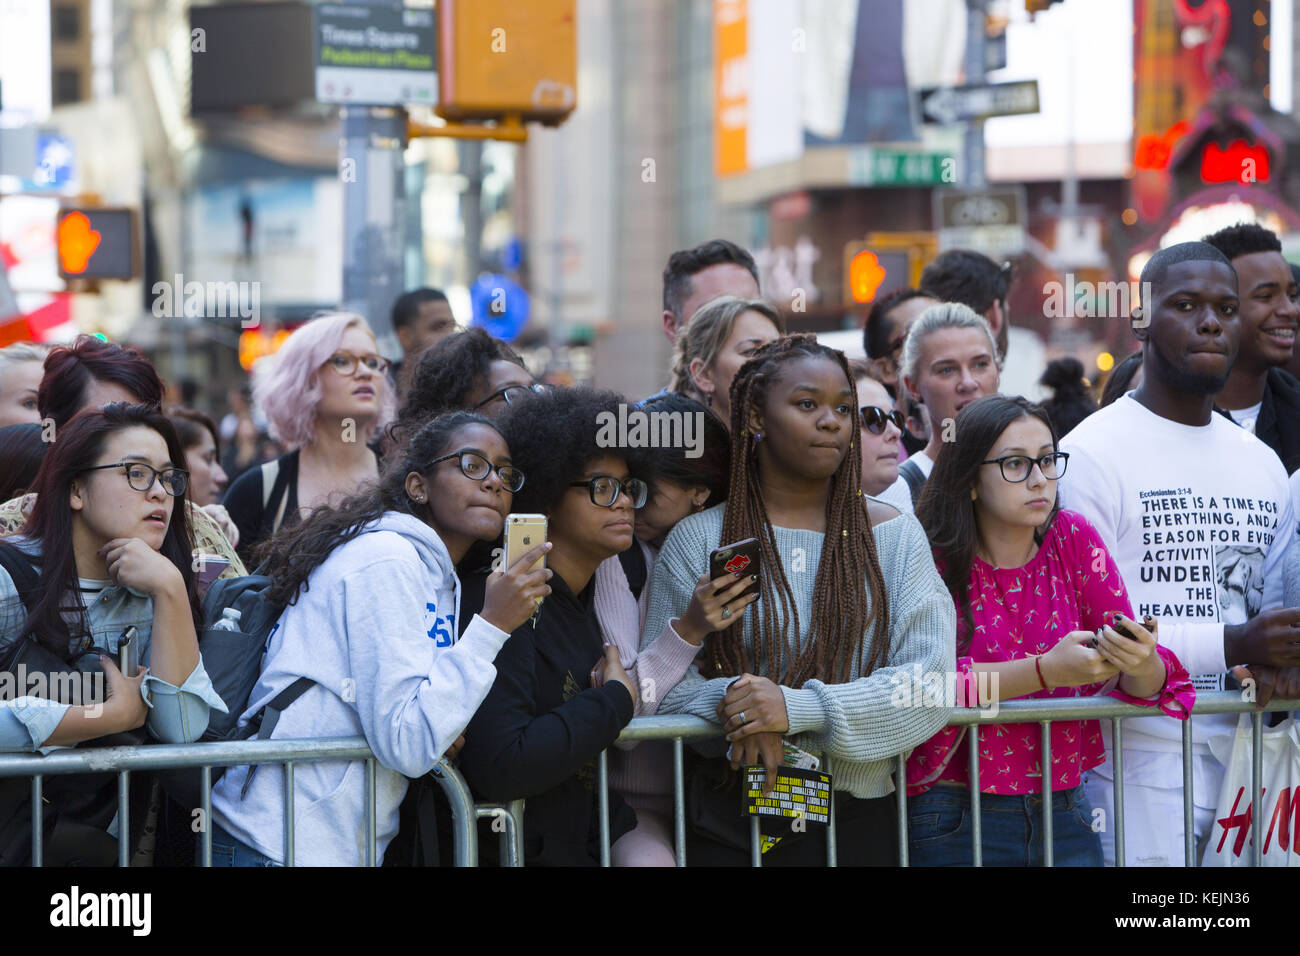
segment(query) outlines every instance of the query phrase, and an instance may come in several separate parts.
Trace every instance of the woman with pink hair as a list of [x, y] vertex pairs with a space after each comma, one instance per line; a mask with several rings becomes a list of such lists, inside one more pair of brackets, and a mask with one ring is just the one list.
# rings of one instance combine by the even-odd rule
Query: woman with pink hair
[[240, 532], [240, 555], [253, 567], [257, 546], [270, 539], [285, 522], [293, 523], [316, 507], [334, 505], [378, 478], [380, 460], [370, 445], [395, 414], [395, 391], [388, 377], [389, 361], [378, 353], [377, 341], [365, 319], [358, 315], [340, 312], [319, 316], [293, 332], [281, 349], [256, 367], [252, 394], [267, 416], [271, 435], [292, 451], [242, 475], [230, 487], [223, 502]]

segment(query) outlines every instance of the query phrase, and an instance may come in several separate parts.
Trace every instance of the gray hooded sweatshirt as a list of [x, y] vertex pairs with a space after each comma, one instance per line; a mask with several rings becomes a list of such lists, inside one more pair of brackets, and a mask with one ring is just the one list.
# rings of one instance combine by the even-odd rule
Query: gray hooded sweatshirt
[[[449, 553], [433, 529], [412, 516], [389, 512], [335, 552], [310, 575], [308, 589], [283, 613], [270, 638], [260, 677], [241, 720], [241, 725], [296, 679], [305, 675], [317, 683], [284, 711], [271, 736], [276, 739], [364, 736], [379, 761], [376, 784], [376, 830], [378, 860], [398, 830], [399, 806], [411, 778], [426, 774], [467, 725], [495, 681], [494, 657], [510, 636], [476, 615], [457, 641], [460, 587]], [[295, 765], [295, 864], [326, 866], [363, 864], [365, 763], [337, 761]], [[244, 843], [281, 863], [284, 859], [283, 772], [278, 765], [267, 764], [257, 772], [245, 798], [239, 797], [249, 768], [231, 768], [213, 789], [212, 806], [216, 823]]]

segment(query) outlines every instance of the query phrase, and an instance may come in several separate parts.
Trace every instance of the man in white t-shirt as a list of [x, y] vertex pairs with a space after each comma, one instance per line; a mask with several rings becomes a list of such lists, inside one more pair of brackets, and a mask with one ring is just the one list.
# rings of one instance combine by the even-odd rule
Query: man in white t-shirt
[[[1144, 349], [1142, 385], [1083, 421], [1060, 444], [1071, 457], [1059, 490], [1061, 506], [1083, 513], [1094, 524], [1119, 568], [1138, 618], [1150, 614], [1158, 623], [1157, 639], [1176, 654], [1201, 690], [1223, 689], [1227, 670], [1236, 665], [1269, 666], [1254, 673], [1261, 693], [1271, 692], [1277, 669], [1300, 666], [1300, 609], [1282, 609], [1282, 572], [1295, 518], [1286, 474], [1276, 454], [1253, 435], [1212, 410], [1214, 399], [1227, 377], [1239, 345], [1237, 277], [1225, 255], [1205, 243], [1182, 243], [1157, 252], [1142, 272], [1143, 301], [1133, 316], [1133, 328]], [[1184, 865], [1183, 803], [1180, 722], [1161, 716], [1123, 721], [1126, 864], [1130, 865]], [[1205, 715], [1192, 718], [1195, 860], [1210, 837], [1223, 768], [1208, 752], [1207, 737], [1234, 728], [1236, 715]], [[1113, 765], [1109, 761], [1090, 773], [1087, 794], [1105, 813], [1102, 840], [1108, 865], [1114, 863]], [[1109, 754], [1113, 749], [1107, 721], [1102, 724]]]

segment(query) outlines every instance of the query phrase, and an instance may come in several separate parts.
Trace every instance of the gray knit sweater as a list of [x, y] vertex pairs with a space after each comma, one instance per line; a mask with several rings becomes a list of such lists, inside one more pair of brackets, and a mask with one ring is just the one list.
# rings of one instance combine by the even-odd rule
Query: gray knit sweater
[[[890, 605], [890, 647], [885, 666], [862, 678], [855, 668], [849, 684], [828, 684], [811, 679], [800, 689], [782, 687], [791, 727], [787, 739], [806, 750], [827, 756], [835, 787], [860, 798], [877, 798], [893, 792], [894, 757], [929, 739], [948, 722], [950, 708], [915, 704], [932, 700], [916, 686], [931, 674], [946, 675], [955, 669], [955, 607], [933, 563], [925, 533], [913, 515], [900, 515], [873, 528]], [[660, 635], [667, 623], [687, 610], [698, 576], [706, 570], [709, 551], [719, 546], [725, 503], [680, 521], [669, 535], [653, 570], [649, 608], [642, 640], [643, 647]], [[798, 646], [808, 639], [812, 597], [824, 535], [816, 532], [776, 527], [775, 538], [785, 572], [796, 598], [801, 630]], [[716, 708], [732, 678], [704, 679], [693, 664], [681, 682], [661, 699], [659, 714], [687, 713], [717, 724]], [[765, 613], [761, 600], [745, 614], [744, 641], [752, 653], [754, 610]]]

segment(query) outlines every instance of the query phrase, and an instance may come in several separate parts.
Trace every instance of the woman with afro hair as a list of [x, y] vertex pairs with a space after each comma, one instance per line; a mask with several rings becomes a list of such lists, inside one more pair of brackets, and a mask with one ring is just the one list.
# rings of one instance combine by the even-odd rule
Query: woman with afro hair
[[[607, 414], [616, 416], [625, 399], [615, 392], [582, 387], [545, 392], [506, 409], [499, 422], [515, 464], [529, 479], [515, 497], [513, 511], [547, 515], [551, 591], [530, 621], [517, 628], [496, 660], [497, 680], [467, 729], [459, 765], [478, 798], [496, 803], [526, 798], [524, 845], [526, 865], [597, 865], [599, 858], [596, 761], [632, 719], [637, 702], [636, 686], [621, 664], [617, 647], [605, 642], [595, 607], [595, 572], [599, 564], [634, 545], [634, 512], [645, 505], [648, 490], [642, 449], [603, 446], [598, 437]], [[616, 840], [635, 826], [635, 813], [614, 793], [610, 793], [610, 839]], [[462, 621], [469, 617], [486, 581], [503, 571], [463, 576], [465, 588]], [[593, 669], [600, 663], [603, 677], [593, 681]]]
[[425, 422], [446, 411], [455, 410], [474, 411], [494, 420], [520, 398], [539, 388], [518, 354], [505, 343], [480, 328], [472, 328], [448, 336], [421, 353], [410, 374], [397, 420], [390, 430], [391, 436], [401, 445]]

